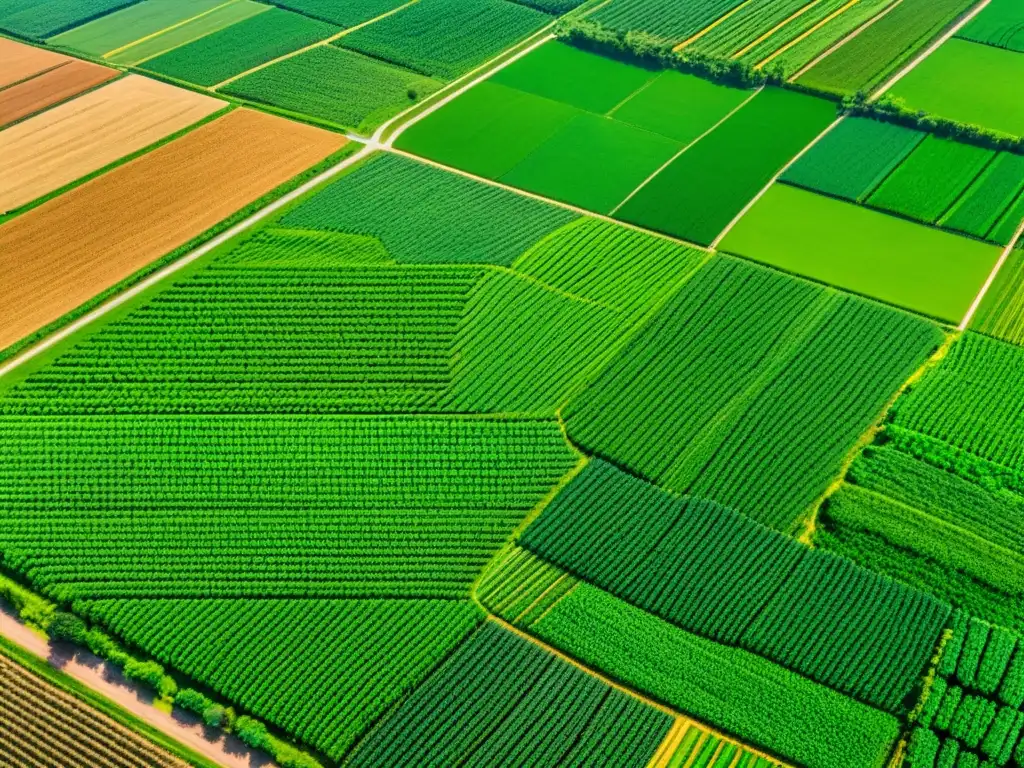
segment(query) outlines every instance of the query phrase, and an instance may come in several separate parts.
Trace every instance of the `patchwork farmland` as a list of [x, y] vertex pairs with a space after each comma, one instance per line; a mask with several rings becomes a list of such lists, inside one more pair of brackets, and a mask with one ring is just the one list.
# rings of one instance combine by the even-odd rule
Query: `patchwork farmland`
[[1024, 93], [1024, 9], [1013, 0], [11, 0], [0, 7], [0, 647], [0, 766], [478, 766], [660, 768], [1024, 768]]

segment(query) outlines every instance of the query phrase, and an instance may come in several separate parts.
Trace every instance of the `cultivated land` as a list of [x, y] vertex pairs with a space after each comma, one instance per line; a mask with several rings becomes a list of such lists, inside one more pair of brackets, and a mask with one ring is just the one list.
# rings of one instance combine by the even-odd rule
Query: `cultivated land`
[[[67, 130], [78, 175], [0, 218], [0, 554], [0, 633], [56, 662], [80, 649], [68, 672], [109, 695], [145, 724], [86, 694], [88, 702], [197, 766], [275, 763], [283, 768], [393, 765], [665, 768], [1020, 768], [1024, 765], [1024, 346], [1024, 154], [1011, 138], [898, 105], [903, 82], [930, 98], [951, 83], [1011, 114], [1012, 64], [919, 79], [942, 52], [963, 45], [1015, 56], [1024, 13], [1010, 0], [277, 0], [11, 0], [0, 8], [0, 28], [44, 47], [0, 43], [17, 81], [0, 84], [0, 102], [22, 111], [0, 133], [30, 144], [32, 124]], [[69, 718], [21, 699], [0, 718], [0, 764], [163, 765], [151, 746], [98, 755], [111, 731], [91, 712]], [[141, 80], [213, 110], [137, 148], [138, 108], [111, 125], [74, 106]], [[13, 144], [14, 165], [28, 179], [64, 148], [55, 138], [35, 156]], [[89, 91], [85, 72], [108, 72], [75, 52], [131, 74]], [[75, 694], [74, 683], [23, 654], [20, 661]], [[189, 82], [189, 91], [143, 79], [145, 69]]]
[[118, 76], [118, 71], [87, 62], [76, 60], [36, 76], [29, 80], [0, 91], [0, 127], [35, 113], [104, 83]]
[[8, 212], [166, 137], [224, 108], [225, 102], [138, 76], [128, 76], [23, 122], [0, 133], [0, 211]]
[[341, 147], [346, 142], [342, 137], [247, 110], [238, 110], [1, 225], [5, 301], [0, 345], [4, 347], [61, 316], [95, 294], [105, 290]]

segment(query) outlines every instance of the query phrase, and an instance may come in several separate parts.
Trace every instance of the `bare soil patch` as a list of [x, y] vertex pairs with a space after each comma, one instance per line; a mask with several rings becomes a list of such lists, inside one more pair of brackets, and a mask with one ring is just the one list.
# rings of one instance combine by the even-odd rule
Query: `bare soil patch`
[[0, 91], [0, 128], [111, 80], [119, 74], [116, 70], [89, 62], [74, 60], [62, 66]]
[[19, 82], [47, 70], [69, 62], [71, 58], [51, 51], [24, 44], [4, 38], [0, 38], [0, 88]]

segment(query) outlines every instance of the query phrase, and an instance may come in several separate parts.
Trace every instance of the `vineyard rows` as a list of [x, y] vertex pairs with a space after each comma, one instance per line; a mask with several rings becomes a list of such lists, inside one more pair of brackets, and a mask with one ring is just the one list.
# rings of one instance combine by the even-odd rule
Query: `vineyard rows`
[[45, 682], [23, 667], [0, 653], [0, 765], [18, 768], [184, 768], [185, 764], [149, 744], [145, 739], [111, 721], [93, 709]]

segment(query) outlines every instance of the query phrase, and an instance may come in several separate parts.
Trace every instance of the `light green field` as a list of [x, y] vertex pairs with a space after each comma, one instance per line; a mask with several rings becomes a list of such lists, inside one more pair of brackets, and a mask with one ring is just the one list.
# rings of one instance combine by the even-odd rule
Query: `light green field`
[[494, 75], [491, 81], [551, 99], [599, 114], [608, 113], [637, 90], [656, 77], [656, 73], [584, 51], [560, 42], [550, 42]]
[[909, 107], [961, 122], [977, 125], [1016, 136], [1024, 136], [1024, 93], [1021, 86], [1024, 81], [1024, 55], [995, 47], [952, 38], [894, 86], [893, 94], [905, 100]]
[[103, 56], [132, 43], [219, 7], [230, 4], [233, 0], [146, 0], [140, 3], [95, 20], [49, 39], [48, 44], [65, 47], [97, 56]]
[[669, 137], [683, 144], [689, 143], [713, 126], [750, 96], [752, 92], [715, 84], [701, 78], [667, 69], [645, 87], [619, 106], [612, 114], [617, 120]]
[[229, 4], [220, 6], [200, 17], [151, 37], [137, 38], [138, 42], [108, 57], [111, 62], [128, 66], [132, 66], [230, 26], [251, 17], [271, 10], [272, 6], [260, 4], [251, 0], [238, 0]]
[[488, 81], [479, 84], [426, 119], [412, 126], [402, 134], [396, 143], [397, 148], [482, 176], [495, 179], [506, 173], [580, 113], [573, 107]]
[[641, 130], [605, 117], [584, 113], [578, 116], [500, 179], [506, 183], [596, 212], [609, 213], [645, 179], [673, 156], [682, 145], [660, 135]]
[[996, 247], [779, 183], [760, 199], [723, 241], [720, 249], [940, 319], [956, 323], [960, 322], [1001, 252]]

